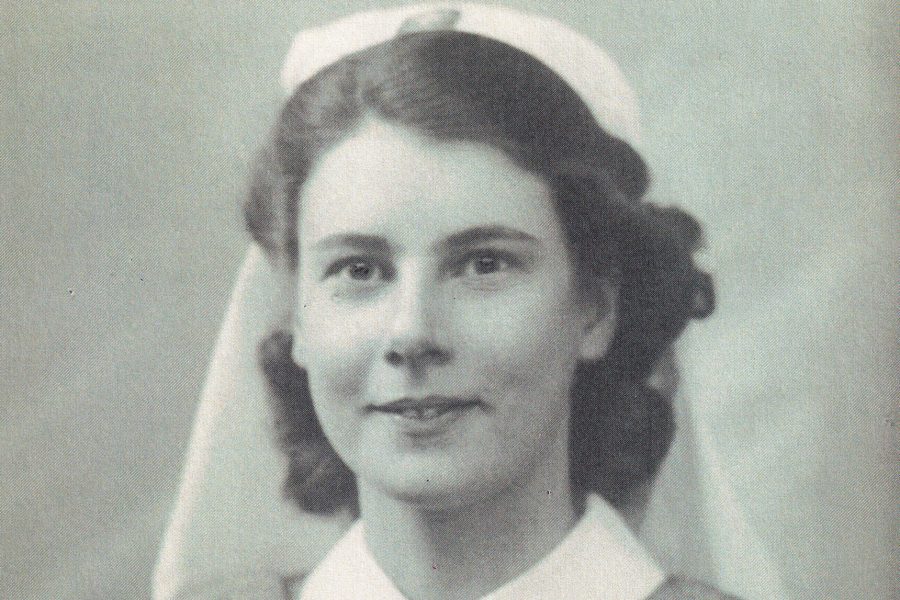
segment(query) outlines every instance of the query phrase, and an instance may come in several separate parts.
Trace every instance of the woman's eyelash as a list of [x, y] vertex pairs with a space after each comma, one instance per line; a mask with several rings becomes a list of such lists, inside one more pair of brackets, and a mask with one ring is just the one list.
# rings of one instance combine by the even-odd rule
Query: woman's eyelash
[[[451, 275], [457, 277], [469, 275], [474, 276], [485, 276], [514, 269], [523, 268], [525, 261], [514, 253], [508, 251], [495, 249], [480, 249], [467, 252], [451, 263]], [[393, 276], [393, 269], [383, 261], [362, 256], [350, 256], [334, 261], [328, 265], [322, 278], [327, 279], [340, 276], [359, 281], [382, 280], [390, 280]]]
[[325, 279], [339, 275], [345, 272], [347, 277], [362, 281], [370, 280], [374, 275], [381, 279], [388, 279], [391, 275], [391, 269], [381, 261], [359, 256], [351, 256], [336, 261], [328, 265], [323, 277]]
[[471, 266], [474, 270], [474, 275], [486, 275], [507, 270], [511, 268], [521, 268], [523, 265], [523, 261], [513, 253], [507, 251], [492, 249], [481, 249], [472, 251], [465, 254], [456, 264], [455, 274], [460, 275], [464, 274], [467, 268]]

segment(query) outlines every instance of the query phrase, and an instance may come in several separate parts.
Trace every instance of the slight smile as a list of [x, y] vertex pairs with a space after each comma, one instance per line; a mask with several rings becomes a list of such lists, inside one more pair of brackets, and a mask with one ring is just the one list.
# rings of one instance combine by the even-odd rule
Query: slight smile
[[405, 397], [394, 401], [367, 406], [366, 410], [370, 413], [386, 415], [397, 421], [405, 433], [412, 435], [433, 435], [441, 432], [471, 410], [484, 406], [483, 400], [476, 397], [460, 397], [435, 395], [420, 397]]

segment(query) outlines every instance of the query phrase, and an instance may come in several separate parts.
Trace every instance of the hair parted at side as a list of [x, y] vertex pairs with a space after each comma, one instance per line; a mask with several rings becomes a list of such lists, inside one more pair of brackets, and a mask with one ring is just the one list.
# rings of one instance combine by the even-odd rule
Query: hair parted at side
[[[713, 309], [712, 279], [696, 267], [691, 256], [702, 240], [699, 224], [684, 212], [640, 202], [650, 182], [644, 161], [627, 143], [604, 132], [580, 97], [556, 74], [532, 56], [498, 41], [472, 34], [448, 31], [408, 33], [340, 60], [301, 84], [283, 107], [269, 140], [258, 156], [244, 210], [248, 229], [275, 265], [294, 270], [297, 264], [298, 192], [318, 159], [370, 117], [408, 127], [435, 139], [486, 143], [504, 152], [521, 167], [542, 176], [550, 186], [577, 271], [613, 280], [618, 288], [616, 332], [607, 355], [599, 362], [579, 365], [573, 385], [570, 442], [571, 479], [578, 491], [596, 491], [620, 508], [654, 476], [669, 447], [675, 427], [671, 401], [645, 384], [653, 366], [691, 319], [706, 317]], [[304, 509], [322, 514], [357, 505], [354, 477], [327, 442], [314, 413], [304, 372], [291, 360], [291, 335], [279, 330], [260, 343], [261, 364], [270, 385], [279, 444], [290, 460], [284, 492]], [[587, 280], [582, 289], [594, 289]]]

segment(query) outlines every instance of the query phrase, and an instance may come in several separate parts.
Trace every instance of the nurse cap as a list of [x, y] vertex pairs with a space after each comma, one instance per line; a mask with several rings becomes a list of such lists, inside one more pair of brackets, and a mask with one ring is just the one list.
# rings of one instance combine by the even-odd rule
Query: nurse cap
[[499, 6], [462, 3], [450, 5], [419, 5], [358, 13], [323, 26], [302, 31], [295, 36], [281, 71], [281, 86], [289, 93], [323, 68], [353, 53], [388, 40], [399, 34], [423, 30], [446, 29], [485, 36], [508, 44], [537, 58], [564, 79], [591, 109], [594, 117], [605, 131], [637, 147], [641, 138], [635, 94], [616, 63], [592, 41], [568, 27], [552, 19]]

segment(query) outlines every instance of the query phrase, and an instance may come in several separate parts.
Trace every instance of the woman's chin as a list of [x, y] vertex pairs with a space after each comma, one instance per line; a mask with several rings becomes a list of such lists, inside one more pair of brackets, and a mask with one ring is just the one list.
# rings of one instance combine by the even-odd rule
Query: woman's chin
[[375, 481], [370, 481], [370, 485], [380, 493], [394, 500], [423, 510], [444, 512], [458, 510], [486, 500], [500, 492], [503, 485], [494, 478], [470, 472], [462, 473], [447, 469], [421, 468], [423, 469], [407, 469], [400, 472], [384, 474]]

